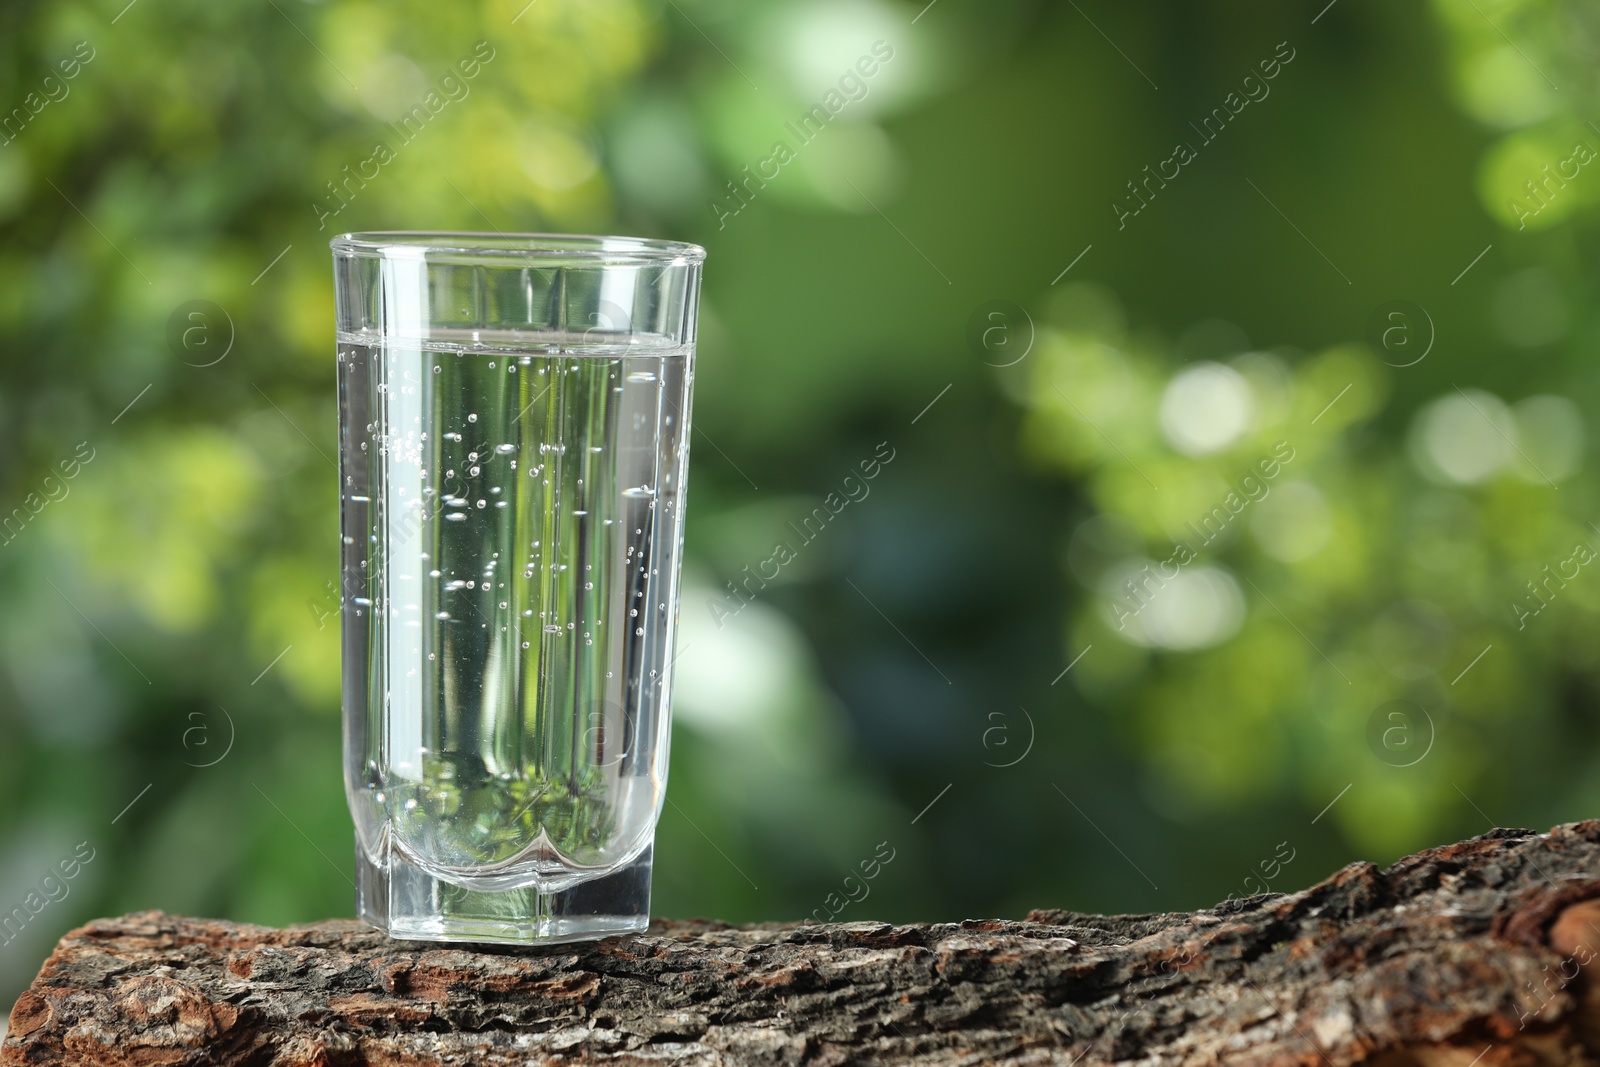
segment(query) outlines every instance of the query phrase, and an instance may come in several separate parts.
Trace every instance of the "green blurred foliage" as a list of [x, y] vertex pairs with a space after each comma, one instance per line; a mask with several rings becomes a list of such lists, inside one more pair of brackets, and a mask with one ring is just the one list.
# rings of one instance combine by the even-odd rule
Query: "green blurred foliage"
[[[1405, 5], [902, 3], [885, 0], [476, 0], [456, 5], [289, 0], [18, 0], [0, 12], [0, 513], [11, 513], [0, 558], [0, 913], [20, 905], [57, 860], [89, 841], [95, 859], [0, 952], [0, 1003], [19, 990], [59, 933], [90, 915], [150, 907], [278, 924], [351, 913], [351, 835], [340, 779], [337, 504], [328, 236], [374, 228], [621, 232], [694, 240], [708, 247], [671, 788], [657, 840], [656, 912], [740, 920], [828, 914], [849, 874], [889, 842], [895, 856], [840, 918], [954, 918], [1056, 906], [1115, 911], [1193, 907], [1253, 891], [1281, 841], [1295, 850], [1271, 889], [1504, 824], [1543, 825], [1593, 814], [1600, 788], [1595, 746], [1597, 580], [1578, 548], [1600, 544], [1593, 471], [1595, 220], [1600, 142], [1595, 9], [1572, 0], [1447, 0]], [[896, 458], [754, 603], [726, 619], [725, 588], [885, 442]], [[1295, 56], [1210, 144], [1196, 129], [1283, 41]], [[1199, 151], [1120, 225], [1117, 207], [1180, 140]], [[1004, 356], [970, 340], [994, 300], [1013, 302]], [[849, 100], [814, 138], [789, 130], [834, 89]], [[893, 55], [843, 83], [880, 40]], [[794, 158], [763, 171], [781, 140]]]

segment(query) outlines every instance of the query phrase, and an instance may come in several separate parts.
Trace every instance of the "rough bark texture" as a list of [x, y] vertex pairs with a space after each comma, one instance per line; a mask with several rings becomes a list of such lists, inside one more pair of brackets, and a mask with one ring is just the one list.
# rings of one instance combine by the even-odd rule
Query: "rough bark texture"
[[13, 1012], [0, 1067], [34, 1064], [836, 1064], [1292, 1064], [1467, 1065], [1600, 1064], [1600, 941], [1600, 820], [1536, 832], [1510, 829], [1412, 856], [1386, 870], [1355, 863], [1305, 892], [1251, 898], [1191, 914], [1096, 916], [1037, 910], [1027, 920], [900, 926], [874, 922], [739, 927], [707, 922], [658, 922], [647, 935], [573, 946], [485, 951], [389, 940], [353, 922], [335, 921], [281, 930], [145, 913], [91, 923], [65, 937]]

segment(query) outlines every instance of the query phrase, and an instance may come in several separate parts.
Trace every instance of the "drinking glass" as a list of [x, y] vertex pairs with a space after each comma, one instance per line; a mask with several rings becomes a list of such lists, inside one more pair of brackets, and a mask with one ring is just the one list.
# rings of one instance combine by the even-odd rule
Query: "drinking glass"
[[368, 232], [333, 239], [340, 409], [343, 713], [346, 793], [355, 825], [358, 911], [363, 919], [397, 938], [518, 943], [559, 942], [643, 930], [648, 919], [654, 829], [665, 797], [671, 683], [702, 248], [626, 237]]

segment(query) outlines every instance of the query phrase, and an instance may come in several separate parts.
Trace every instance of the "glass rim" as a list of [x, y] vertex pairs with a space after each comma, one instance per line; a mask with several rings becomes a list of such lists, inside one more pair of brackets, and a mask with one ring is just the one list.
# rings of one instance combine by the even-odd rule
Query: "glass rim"
[[697, 264], [705, 260], [705, 248], [690, 243], [648, 238], [580, 234], [426, 231], [393, 231], [346, 232], [329, 240], [335, 256], [381, 258], [482, 257], [493, 260], [575, 261], [594, 264], [667, 266]]

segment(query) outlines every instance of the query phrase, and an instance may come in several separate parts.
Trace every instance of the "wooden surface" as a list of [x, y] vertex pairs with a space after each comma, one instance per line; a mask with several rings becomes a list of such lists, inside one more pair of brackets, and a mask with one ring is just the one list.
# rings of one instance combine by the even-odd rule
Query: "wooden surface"
[[1502, 831], [1407, 858], [1386, 870], [1356, 863], [1302, 893], [1257, 897], [1190, 914], [1099, 916], [1039, 910], [1024, 920], [900, 926], [880, 923], [738, 926], [661, 920], [646, 935], [573, 946], [485, 951], [389, 940], [351, 921], [333, 921], [280, 930], [147, 912], [90, 923], [65, 937], [13, 1011], [0, 1065], [317, 1064], [919, 1064], [1280, 1064], [1448, 1067], [1600, 1063], [1600, 831], [1600, 820], [1537, 832]]

